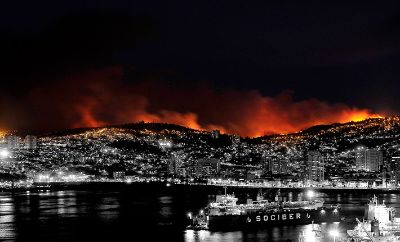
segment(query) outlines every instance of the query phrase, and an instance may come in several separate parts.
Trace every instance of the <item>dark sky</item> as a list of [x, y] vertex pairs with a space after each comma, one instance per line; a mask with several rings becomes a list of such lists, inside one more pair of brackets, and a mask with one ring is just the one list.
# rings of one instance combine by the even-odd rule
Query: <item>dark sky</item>
[[[344, 105], [350, 108], [368, 109], [372, 112], [397, 114], [400, 110], [399, 92], [400, 88], [400, 1], [326, 1], [322, 2], [258, 1], [71, 1], [54, 1], [8, 1], [0, 6], [1, 56], [0, 77], [2, 81], [0, 124], [5, 127], [54, 128], [65, 128], [89, 122], [61, 121], [69, 118], [56, 113], [68, 108], [77, 109], [75, 104], [81, 100], [77, 97], [70, 100], [67, 90], [85, 95], [85, 83], [90, 83], [89, 88], [94, 86], [92, 78], [82, 79], [89, 72], [103, 72], [109, 68], [120, 68], [123, 72], [117, 81], [120, 87], [111, 95], [119, 95], [120, 90], [129, 90], [136, 95], [144, 82], [157, 83], [147, 87], [158, 92], [145, 95], [145, 112], [160, 116], [166, 110], [182, 114], [195, 113], [201, 127], [214, 126], [225, 127], [226, 121], [221, 121], [217, 114], [203, 115], [193, 106], [182, 107], [177, 104], [181, 99], [161, 105], [157, 99], [158, 94], [172, 89], [179, 96], [205, 85], [220, 99], [228, 91], [243, 93], [255, 91], [258, 97], [274, 99], [289, 92], [290, 101], [299, 106], [302, 101], [317, 100], [327, 106]], [[90, 114], [101, 124], [120, 122], [137, 121], [138, 117], [113, 119], [110, 111], [97, 109]], [[82, 119], [82, 113], [72, 113], [73, 118]], [[187, 100], [192, 103], [203, 97], [200, 93], [195, 100]], [[227, 130], [234, 132], [238, 122]], [[340, 121], [343, 119], [327, 119], [327, 121]], [[176, 99], [167, 95], [164, 99]], [[161, 118], [153, 120], [171, 120]], [[237, 99], [244, 98], [238, 94]], [[135, 109], [136, 103], [130, 109]]]

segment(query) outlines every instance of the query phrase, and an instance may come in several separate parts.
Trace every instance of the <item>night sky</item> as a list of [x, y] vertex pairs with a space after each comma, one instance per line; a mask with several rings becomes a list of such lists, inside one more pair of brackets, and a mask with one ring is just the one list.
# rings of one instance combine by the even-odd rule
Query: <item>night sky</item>
[[0, 6], [1, 96], [0, 127], [6, 129], [32, 129], [49, 130], [124, 123], [142, 121], [175, 123], [199, 129], [216, 129], [245, 136], [258, 136], [264, 134], [294, 132], [315, 124], [352, 121], [373, 116], [398, 114], [400, 110], [400, 1], [394, 1], [334, 1], [298, 3], [287, 1], [70, 1], [8, 1]]

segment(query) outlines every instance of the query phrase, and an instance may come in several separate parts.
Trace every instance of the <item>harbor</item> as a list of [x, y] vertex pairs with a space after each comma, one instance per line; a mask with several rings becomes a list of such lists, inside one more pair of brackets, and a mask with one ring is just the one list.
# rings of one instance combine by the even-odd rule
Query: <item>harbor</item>
[[282, 197], [279, 189], [273, 201], [265, 200], [261, 188], [257, 195], [256, 202], [248, 198], [246, 204], [237, 204], [238, 199], [233, 195], [226, 194], [227, 187], [225, 187], [225, 195], [216, 195], [216, 200], [203, 209], [196, 215], [189, 213], [190, 224], [187, 229], [197, 231], [207, 230], [214, 231], [225, 231], [261, 229], [269, 226], [276, 227], [285, 227], [294, 224], [305, 224], [307, 229], [298, 234], [297, 241], [302, 242], [311, 241], [325, 241], [360, 242], [389, 242], [400, 241], [400, 217], [396, 215], [396, 208], [385, 203], [385, 199], [379, 199], [375, 194], [370, 198], [368, 203], [362, 206], [364, 214], [361, 216], [350, 215], [342, 217], [340, 205], [325, 207], [323, 200], [313, 200], [316, 191], [308, 189], [306, 193], [308, 200], [304, 201], [287, 202], [287, 199]]

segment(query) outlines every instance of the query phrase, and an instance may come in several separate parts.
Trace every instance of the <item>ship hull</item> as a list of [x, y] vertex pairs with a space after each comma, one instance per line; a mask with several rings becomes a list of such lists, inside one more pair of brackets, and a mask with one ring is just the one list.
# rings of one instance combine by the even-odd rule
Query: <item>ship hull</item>
[[211, 230], [221, 230], [242, 229], [266, 227], [273, 225], [287, 225], [306, 224], [328, 222], [335, 222], [340, 221], [340, 211], [336, 208], [319, 208], [317, 209], [293, 209], [285, 211], [280, 211], [276, 212], [270, 211], [262, 211], [254, 213], [250, 213], [241, 215], [230, 215], [208, 216], [208, 228]]

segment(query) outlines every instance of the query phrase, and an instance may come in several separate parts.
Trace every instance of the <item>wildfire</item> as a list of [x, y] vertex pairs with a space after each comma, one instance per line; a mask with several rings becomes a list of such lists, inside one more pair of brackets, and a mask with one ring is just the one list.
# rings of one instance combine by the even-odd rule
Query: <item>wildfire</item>
[[9, 134], [9, 131], [4, 130], [0, 130], [0, 138], [4, 139], [7, 134]]
[[342, 123], [351, 122], [351, 121], [356, 122], [362, 121], [371, 118], [382, 118], [384, 117], [378, 114], [373, 114], [371, 113], [367, 110], [354, 110], [350, 113], [348, 113], [344, 114], [344, 116], [341, 120], [340, 122]]
[[[284, 92], [276, 96], [269, 97], [261, 95], [258, 91], [217, 91], [211, 86], [172, 87], [159, 82], [146, 81], [133, 83], [125, 83], [122, 68], [117, 67], [81, 74], [48, 86], [39, 88], [32, 93], [27, 101], [36, 107], [42, 107], [36, 112], [45, 114], [54, 109], [47, 117], [42, 117], [38, 125], [54, 128], [79, 127], [97, 127], [112, 124], [117, 124], [142, 121], [151, 122], [172, 123], [200, 130], [212, 130], [217, 129], [224, 133], [236, 134], [252, 137], [275, 133], [287, 133], [296, 132], [314, 125], [335, 123], [340, 122], [359, 121], [369, 118], [382, 117], [365, 109], [350, 107], [344, 104], [333, 104], [314, 99], [294, 100], [291, 94]], [[51, 102], [61, 98], [64, 102]]]

